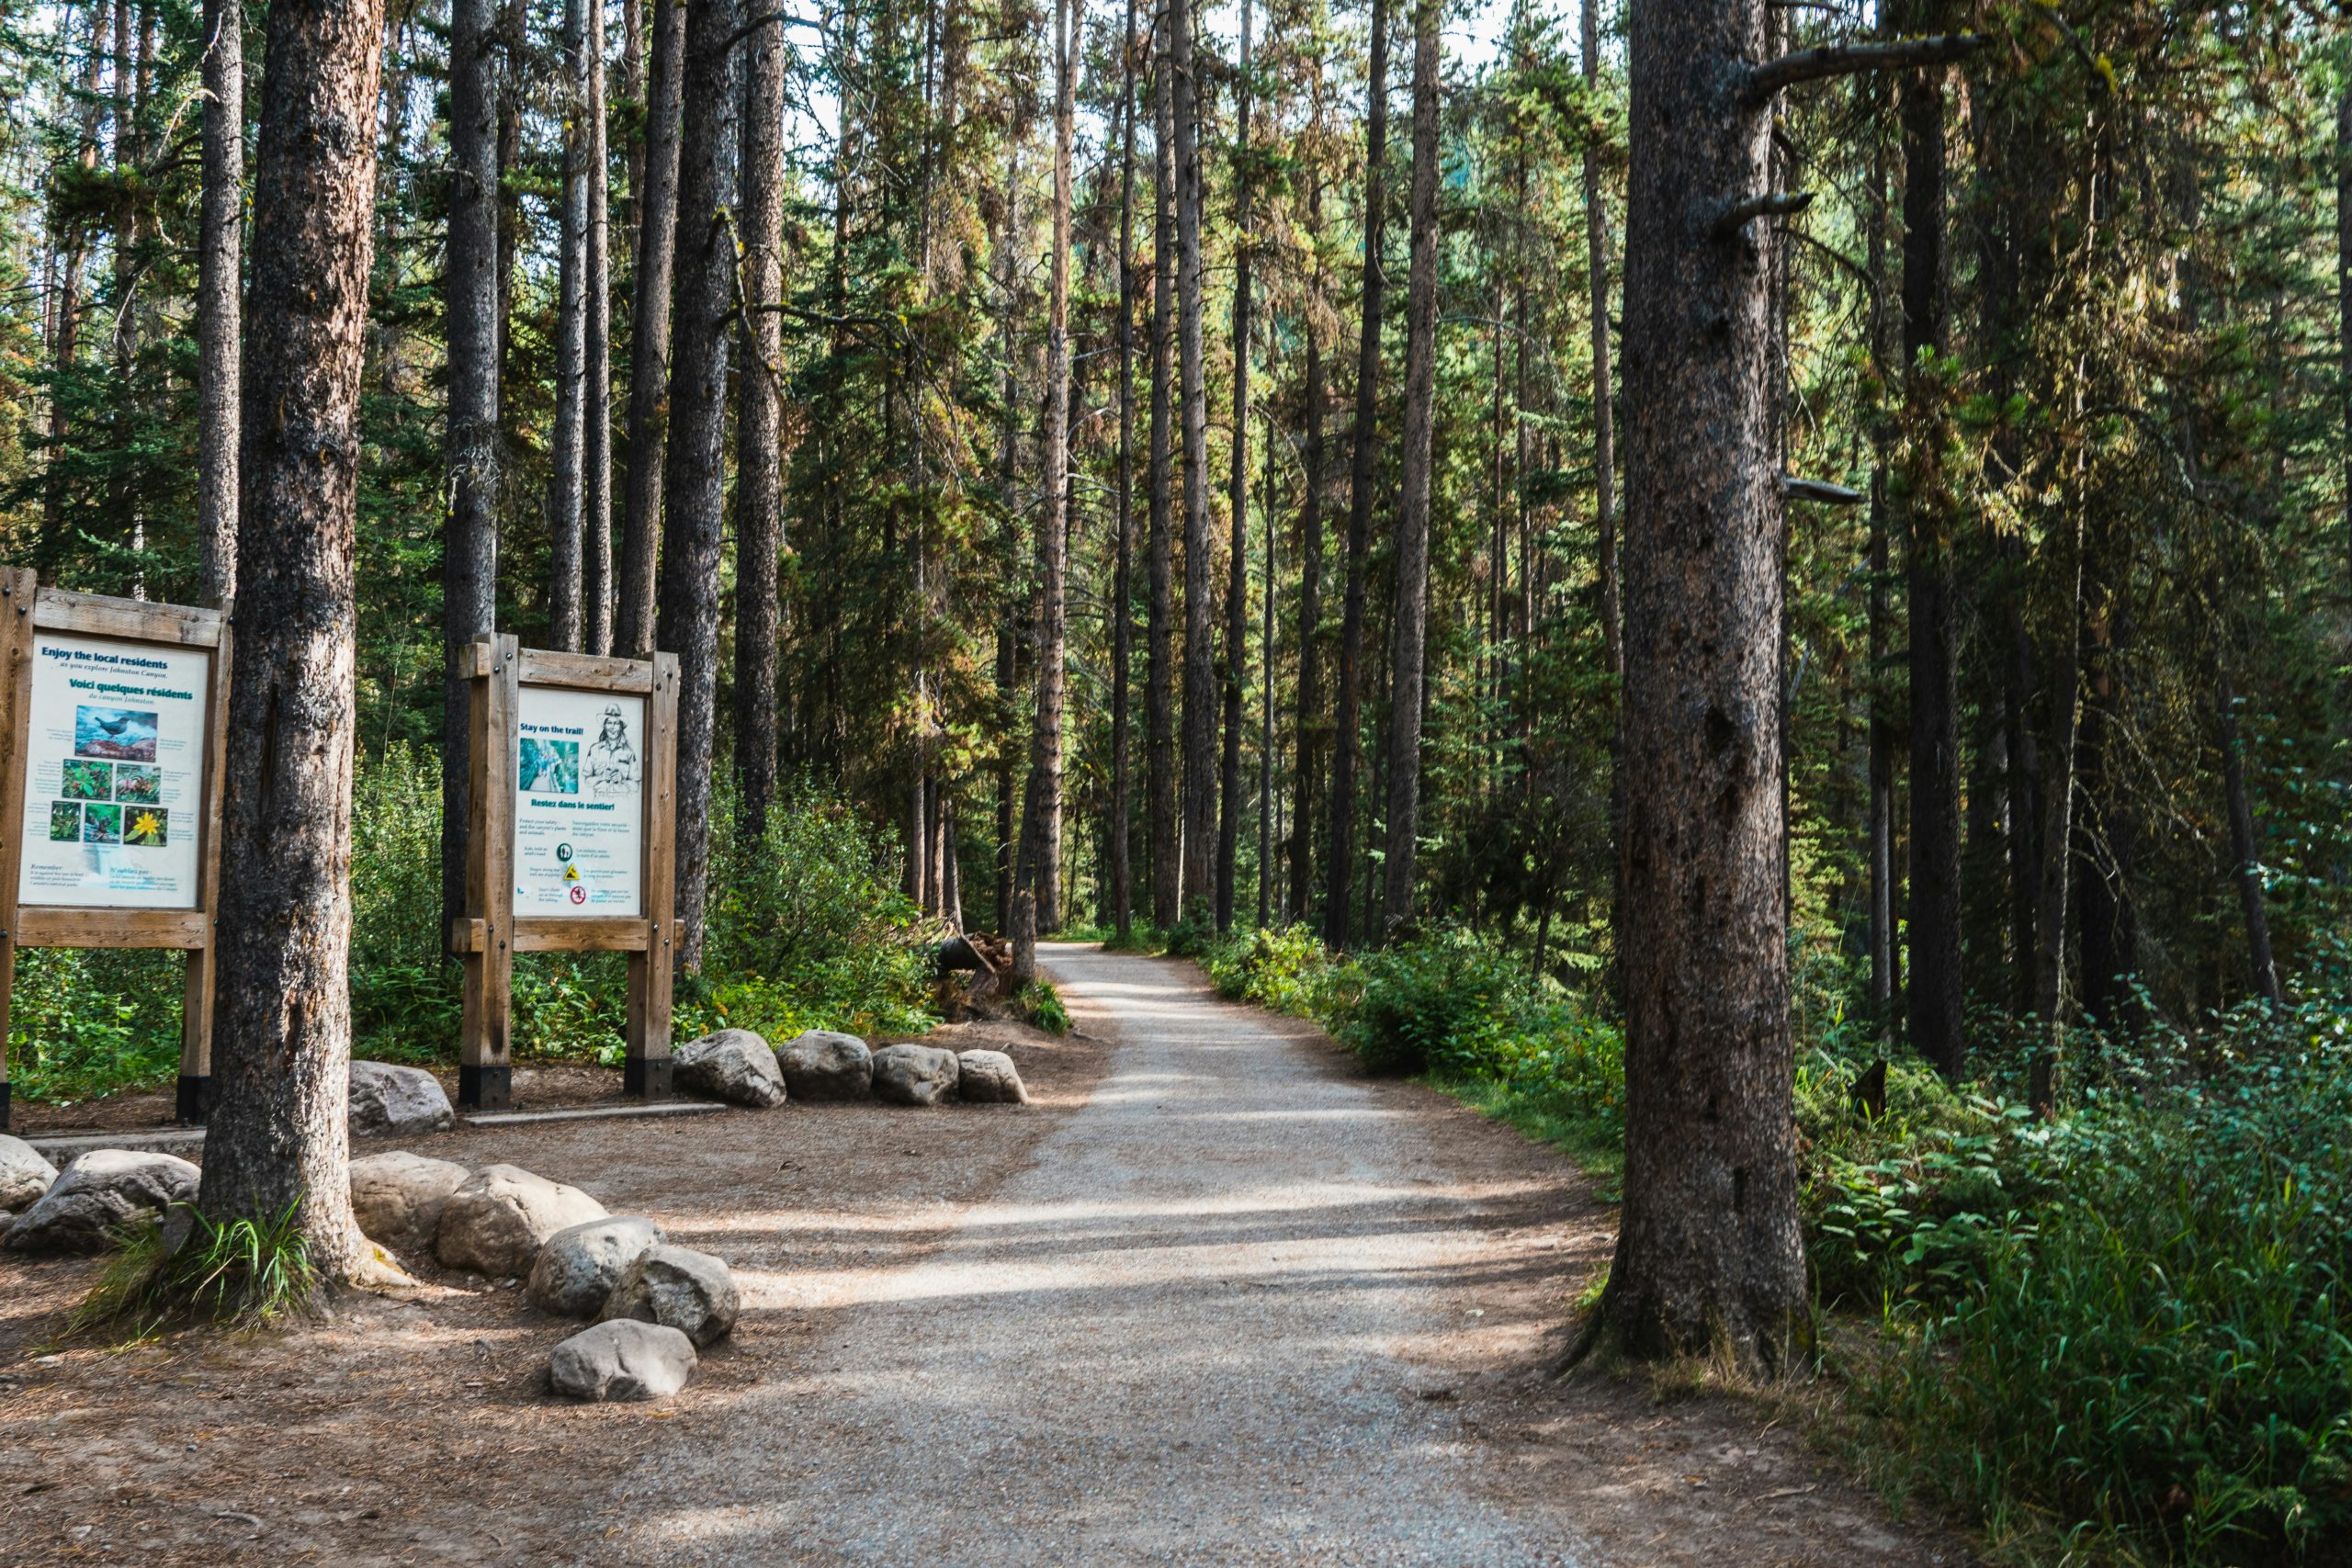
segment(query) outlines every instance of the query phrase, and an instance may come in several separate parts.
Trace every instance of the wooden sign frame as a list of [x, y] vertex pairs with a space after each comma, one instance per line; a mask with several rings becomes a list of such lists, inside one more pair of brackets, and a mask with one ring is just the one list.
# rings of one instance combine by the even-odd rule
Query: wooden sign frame
[[[624, 1087], [628, 1095], [664, 1100], [672, 1095], [671, 1021], [673, 988], [678, 660], [673, 653], [636, 660], [520, 649], [512, 635], [469, 645], [469, 766], [466, 915], [448, 932], [448, 949], [465, 963], [459, 1102], [466, 1110], [503, 1110], [512, 1105], [510, 1043], [513, 955], [518, 952], [575, 951], [624, 952], [629, 955]], [[645, 701], [641, 911], [638, 916], [517, 916], [514, 909], [514, 815], [520, 689], [526, 686], [641, 696]]]
[[[5, 776], [0, 778], [0, 1132], [9, 1125], [10, 1098], [6, 1048], [17, 952], [28, 947], [180, 949], [187, 954], [177, 1114], [183, 1124], [202, 1122], [209, 1101], [223, 769], [232, 659], [231, 611], [171, 605], [41, 588], [30, 570], [0, 568], [0, 745], [5, 745]], [[38, 632], [97, 637], [209, 653], [198, 825], [198, 901], [191, 908], [20, 905], [24, 815], [28, 789], [35, 637]]]

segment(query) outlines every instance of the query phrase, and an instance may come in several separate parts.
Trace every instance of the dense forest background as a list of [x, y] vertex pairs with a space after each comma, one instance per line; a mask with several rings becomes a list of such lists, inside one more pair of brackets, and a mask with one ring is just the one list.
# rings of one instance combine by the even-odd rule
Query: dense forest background
[[[776, 15], [727, 1], [417, 0], [386, 17], [361, 464], [355, 998], [362, 1049], [432, 1056], [454, 1039], [455, 970], [440, 957], [447, 659], [491, 624], [530, 645], [684, 658], [681, 1024], [920, 1026], [927, 942], [952, 926], [1059, 930], [1200, 953], [1229, 991], [1319, 1016], [1377, 1065], [1428, 1069], [1606, 1167], [1623, 1131], [1620, 542], [1658, 520], [1622, 454], [1629, 52], [1614, 10], [1240, 0], [1220, 7], [884, 0]], [[1792, 0], [1769, 10], [1779, 52], [1809, 62], [1774, 86], [1769, 191], [1718, 220], [1770, 269], [1771, 446], [1787, 510], [1778, 725], [1806, 1242], [1816, 1293], [1883, 1314], [1891, 1346], [1860, 1384], [1935, 1485], [2008, 1529], [2091, 1527], [2196, 1550], [2298, 1551], [2350, 1520], [2341, 1213], [2352, 953], [2352, 37], [2317, 5]], [[6, 555], [59, 586], [184, 602], [216, 592], [203, 447], [204, 82], [236, 6], [96, 0], [0, 10], [0, 528]], [[166, 1067], [177, 1002], [154, 954], [28, 953], [14, 1041], [32, 1094], [74, 1095]], [[518, 965], [519, 1049], [617, 1054], [616, 976], [595, 958]], [[1950, 48], [1849, 73], [1838, 44], [1967, 33]]]

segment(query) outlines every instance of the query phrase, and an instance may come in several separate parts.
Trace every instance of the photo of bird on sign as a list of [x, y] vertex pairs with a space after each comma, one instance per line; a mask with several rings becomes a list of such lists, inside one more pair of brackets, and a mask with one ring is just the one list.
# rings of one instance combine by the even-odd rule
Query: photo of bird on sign
[[157, 758], [159, 721], [157, 712], [79, 705], [76, 709], [74, 755], [139, 762], [154, 762]]

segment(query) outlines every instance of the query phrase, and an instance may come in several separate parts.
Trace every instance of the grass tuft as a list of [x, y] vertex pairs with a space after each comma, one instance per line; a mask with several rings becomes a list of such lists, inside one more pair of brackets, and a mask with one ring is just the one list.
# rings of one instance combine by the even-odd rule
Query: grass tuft
[[313, 1312], [321, 1282], [297, 1220], [296, 1204], [275, 1216], [216, 1221], [182, 1205], [166, 1220], [151, 1218], [125, 1231], [120, 1248], [68, 1324], [70, 1335], [108, 1334], [127, 1344], [139, 1344], [182, 1322], [207, 1322], [219, 1326], [263, 1327]]

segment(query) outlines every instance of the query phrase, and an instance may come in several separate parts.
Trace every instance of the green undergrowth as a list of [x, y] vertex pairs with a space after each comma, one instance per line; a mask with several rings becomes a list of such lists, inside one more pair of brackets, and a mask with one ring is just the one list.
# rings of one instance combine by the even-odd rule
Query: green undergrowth
[[[886, 868], [888, 843], [838, 798], [808, 787], [773, 808], [765, 834], [754, 840], [741, 831], [731, 786], [720, 788], [716, 798], [704, 968], [675, 977], [673, 1032], [682, 1040], [723, 1026], [744, 1027], [778, 1040], [815, 1027], [867, 1034], [920, 1034], [937, 1022], [930, 999], [931, 950], [940, 934], [894, 886]], [[440, 769], [433, 752], [401, 745], [360, 766], [355, 785], [350, 976], [355, 1055], [431, 1066], [454, 1063], [462, 1012], [461, 967], [443, 956], [439, 920]], [[9, 1034], [14, 1089], [26, 1102], [71, 1103], [121, 1089], [162, 1088], [176, 1075], [180, 1046], [183, 959], [171, 953], [28, 949], [20, 954]], [[619, 1064], [624, 1052], [628, 957], [619, 953], [529, 953], [514, 960], [512, 1037], [516, 1060]]]
[[[1803, 1228], [1832, 1376], [1821, 1429], [1893, 1497], [1919, 1497], [1982, 1529], [1996, 1557], [2019, 1562], [2348, 1563], [2352, 1551], [2352, 944], [2336, 943], [2284, 1012], [2252, 1004], [2183, 1030], [2154, 1025], [2126, 1040], [2073, 1030], [2061, 1041], [2060, 1106], [2042, 1119], [2021, 1103], [2031, 1052], [2050, 1046], [2034, 1022], [1979, 1019], [1970, 1077], [1956, 1086], [1901, 1056], [1888, 1062], [1883, 1103], [1857, 1100], [1876, 1041], [1825, 986], [1804, 1014], [1795, 1077]], [[1315, 1020], [1374, 1071], [1411, 1073], [1605, 1175], [1622, 1168], [1624, 1053], [1615, 1025], [1489, 941], [1461, 930], [1436, 930], [1383, 953], [1333, 955], [1304, 927], [1191, 940], [1221, 994]]]
[[190, 1227], [175, 1249], [170, 1243], [176, 1231], [152, 1215], [125, 1230], [102, 1275], [69, 1321], [68, 1333], [138, 1343], [187, 1322], [243, 1327], [266, 1326], [312, 1311], [320, 1283], [293, 1205], [280, 1214], [218, 1222], [184, 1206], [173, 1213]]

